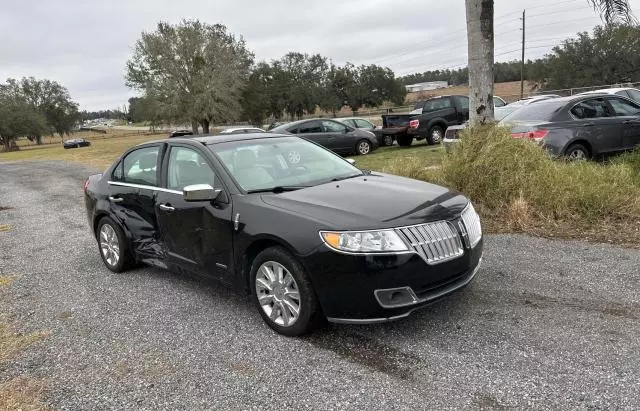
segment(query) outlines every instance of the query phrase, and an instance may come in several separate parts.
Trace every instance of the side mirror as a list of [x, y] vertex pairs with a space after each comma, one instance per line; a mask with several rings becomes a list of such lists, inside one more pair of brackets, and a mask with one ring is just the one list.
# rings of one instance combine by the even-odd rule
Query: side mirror
[[350, 164], [354, 166], [355, 166], [356, 161], [354, 159], [350, 158], [346, 158], [345, 160]]
[[216, 199], [221, 192], [221, 190], [217, 190], [208, 184], [197, 184], [193, 185], [190, 185], [183, 188], [183, 199], [188, 202], [205, 201], [212, 201]]

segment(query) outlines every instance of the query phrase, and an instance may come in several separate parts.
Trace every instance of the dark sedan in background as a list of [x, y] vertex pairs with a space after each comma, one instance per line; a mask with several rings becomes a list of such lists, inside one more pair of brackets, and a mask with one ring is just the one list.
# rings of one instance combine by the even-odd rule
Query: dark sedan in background
[[540, 143], [554, 156], [566, 156], [572, 159], [584, 159], [631, 150], [640, 145], [640, 105], [630, 99], [610, 94], [590, 94], [577, 96], [550, 99], [522, 107], [504, 118], [500, 123], [511, 128], [513, 137], [530, 139]]
[[78, 139], [71, 139], [64, 141], [63, 146], [66, 149], [85, 147], [90, 146], [91, 142], [85, 139], [81, 138], [76, 138]]
[[[364, 172], [328, 150], [296, 136], [265, 133], [163, 140], [132, 147], [104, 173], [89, 177], [84, 186], [87, 215], [103, 261], [108, 269], [119, 273], [138, 261], [178, 272], [211, 277], [248, 292], [265, 322], [276, 331], [289, 336], [301, 335], [327, 319], [333, 322], [363, 324], [403, 318], [415, 310], [469, 284], [477, 273], [482, 258], [483, 240], [479, 217], [468, 199], [461, 194], [433, 184], [381, 173]], [[298, 153], [295, 162], [290, 161], [292, 152]]]
[[329, 119], [313, 119], [309, 120], [304, 120], [288, 123], [275, 128], [270, 131], [272, 133], [285, 133], [298, 135], [313, 142], [331, 150], [337, 154], [346, 155], [356, 154], [361, 155], [366, 155], [377, 149], [379, 144], [375, 135], [369, 131], [353, 128], [337, 121]]

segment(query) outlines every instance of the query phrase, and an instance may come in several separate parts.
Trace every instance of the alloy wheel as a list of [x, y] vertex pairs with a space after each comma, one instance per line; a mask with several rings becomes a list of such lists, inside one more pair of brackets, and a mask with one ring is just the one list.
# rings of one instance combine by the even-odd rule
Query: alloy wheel
[[438, 128], [437, 128], [433, 130], [431, 134], [433, 142], [436, 143], [440, 142], [442, 139], [442, 131]]
[[298, 286], [293, 276], [284, 266], [277, 262], [273, 261], [267, 261], [260, 266], [256, 274], [255, 285], [255, 289], [259, 304], [269, 319], [276, 324], [285, 327], [291, 327], [298, 319], [300, 314], [301, 304], [301, 299]]
[[116, 233], [113, 227], [109, 224], [105, 224], [101, 227], [100, 234], [100, 248], [103, 256], [106, 262], [111, 266], [116, 266], [120, 259], [120, 247], [118, 238]]
[[569, 158], [572, 160], [585, 160], [588, 158], [587, 157], [586, 153], [582, 150], [578, 148], [574, 148], [576, 149], [571, 150], [569, 154]]
[[384, 142], [386, 146], [392, 146], [393, 144], [393, 137], [391, 136], [385, 136], [384, 138]]
[[365, 155], [369, 153], [371, 148], [370, 143], [366, 141], [361, 141], [358, 145], [358, 153], [362, 155]]

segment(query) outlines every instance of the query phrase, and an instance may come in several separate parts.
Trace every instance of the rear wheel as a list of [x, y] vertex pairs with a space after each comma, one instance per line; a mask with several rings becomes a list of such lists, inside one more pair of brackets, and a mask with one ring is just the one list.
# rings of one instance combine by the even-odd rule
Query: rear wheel
[[569, 146], [565, 153], [569, 160], [575, 161], [586, 160], [591, 157], [589, 150], [585, 146], [581, 144], [573, 144]]
[[410, 147], [413, 141], [413, 137], [405, 135], [401, 136], [398, 136], [397, 139], [398, 145], [402, 147]]
[[125, 271], [130, 265], [132, 261], [127, 247], [127, 243], [122, 229], [109, 217], [103, 217], [98, 224], [97, 231], [97, 238], [101, 257], [106, 267], [110, 270], [117, 273]]
[[286, 336], [299, 336], [310, 332], [316, 325], [320, 323], [323, 316], [310, 282], [301, 264], [289, 253], [281, 247], [270, 247], [258, 254], [252, 263], [251, 272], [251, 279], [252, 297], [264, 321], [275, 331]]
[[442, 141], [444, 133], [444, 131], [442, 127], [436, 125], [432, 127], [429, 131], [427, 138], [427, 142], [429, 145], [433, 145], [438, 144]]
[[364, 139], [363, 139], [357, 142], [356, 149], [357, 154], [361, 155], [365, 155], [370, 153], [371, 151], [371, 144], [368, 140]]

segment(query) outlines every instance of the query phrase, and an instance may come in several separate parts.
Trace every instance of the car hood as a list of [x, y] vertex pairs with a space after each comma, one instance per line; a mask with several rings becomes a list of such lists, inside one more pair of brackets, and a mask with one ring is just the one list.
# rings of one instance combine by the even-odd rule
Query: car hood
[[469, 202], [462, 194], [436, 185], [416, 180], [380, 173], [373, 173], [369, 175], [278, 194], [264, 194], [261, 199], [271, 206], [297, 214], [307, 216], [317, 221], [327, 229], [344, 230], [370, 229], [399, 227], [452, 218], [458, 215]]

